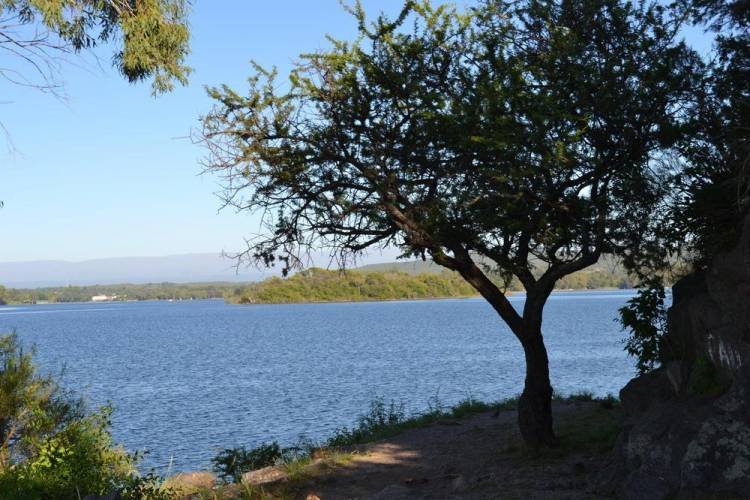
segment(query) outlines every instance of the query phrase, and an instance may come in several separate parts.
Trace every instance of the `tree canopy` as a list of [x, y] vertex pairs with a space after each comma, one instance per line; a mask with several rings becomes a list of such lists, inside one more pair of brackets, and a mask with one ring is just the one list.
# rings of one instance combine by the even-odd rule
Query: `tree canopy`
[[61, 62], [66, 53], [76, 52], [109, 42], [117, 42], [113, 63], [124, 77], [133, 82], [151, 79], [153, 92], [157, 94], [171, 90], [176, 82], [185, 84], [190, 70], [184, 62], [188, 52], [189, 31], [186, 20], [188, 0], [0, 0], [0, 51], [9, 58], [0, 69], [0, 77], [11, 83], [36, 87], [47, 91], [56, 92], [60, 85], [58, 74]]
[[[700, 79], [694, 87], [688, 129], [676, 146], [680, 165], [669, 178], [668, 200], [654, 213], [656, 244], [647, 249], [638, 261], [630, 262], [631, 270], [644, 277], [639, 295], [621, 309], [621, 322], [631, 332], [627, 350], [637, 358], [640, 372], [659, 368], [663, 362], [684, 355], [679, 352], [671, 352], [661, 341], [667, 330], [664, 285], [665, 278], [673, 281], [689, 272], [699, 273], [705, 270], [718, 253], [732, 248], [738, 241], [742, 225], [750, 210], [750, 3], [746, 0], [729, 1], [709, 0], [679, 0], [674, 6], [680, 16], [689, 18], [695, 24], [715, 34], [713, 53], [702, 69]], [[674, 266], [669, 257], [678, 257], [684, 265]], [[674, 269], [681, 271], [675, 276]]]
[[[370, 23], [359, 3], [351, 9], [359, 27], [359, 38], [353, 42], [333, 40], [328, 50], [302, 56], [287, 85], [278, 84], [276, 72], [256, 66], [247, 93], [239, 93], [225, 86], [208, 90], [217, 105], [203, 120], [202, 140], [208, 148], [206, 167], [224, 180], [224, 202], [239, 209], [261, 211], [266, 231], [252, 242], [245, 256], [270, 265], [281, 258], [285, 269], [299, 265], [299, 254], [310, 247], [329, 247], [343, 262], [373, 246], [396, 245], [408, 256], [420, 255], [461, 274], [495, 309], [523, 344], [527, 363], [526, 385], [518, 411], [523, 437], [533, 446], [553, 444], [547, 359], [541, 333], [543, 306], [558, 279], [594, 264], [603, 252], [617, 253], [632, 261], [652, 242], [652, 213], [664, 198], [664, 164], [681, 133], [698, 59], [677, 37], [679, 26], [658, 4], [612, 0], [526, 0], [515, 2], [487, 0], [465, 11], [427, 1], [408, 2], [397, 19], [381, 17]], [[523, 310], [517, 313], [477, 260], [478, 255], [508, 280], [515, 275], [528, 292]], [[545, 263], [545, 271], [536, 277], [530, 260]]]

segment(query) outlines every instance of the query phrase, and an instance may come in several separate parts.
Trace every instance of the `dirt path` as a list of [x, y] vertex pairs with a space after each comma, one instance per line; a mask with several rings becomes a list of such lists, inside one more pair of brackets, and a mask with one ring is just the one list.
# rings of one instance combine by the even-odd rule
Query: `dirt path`
[[276, 485], [267, 485], [263, 490], [283, 497], [333, 499], [487, 499], [571, 499], [604, 498], [592, 492], [595, 479], [606, 463], [606, 451], [611, 444], [619, 416], [617, 410], [602, 408], [598, 402], [559, 402], [554, 405], [555, 421], [562, 444], [560, 449], [534, 456], [523, 450], [514, 411], [490, 412], [458, 420], [448, 420], [423, 428], [410, 430], [390, 439], [360, 447], [352, 457], [338, 461], [322, 460], [291, 476], [290, 480]]

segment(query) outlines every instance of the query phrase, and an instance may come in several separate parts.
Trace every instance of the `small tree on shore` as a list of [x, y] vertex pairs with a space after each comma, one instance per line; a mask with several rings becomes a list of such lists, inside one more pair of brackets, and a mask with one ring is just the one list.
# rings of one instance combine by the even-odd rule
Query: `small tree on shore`
[[[494, 308], [523, 346], [526, 364], [525, 386], [519, 404], [519, 426], [524, 439], [530, 447], [555, 446], [548, 361], [542, 334], [543, 308], [558, 279], [596, 263], [603, 252], [619, 252], [629, 259], [649, 243], [650, 213], [663, 196], [659, 164], [680, 133], [681, 103], [690, 87], [694, 55], [675, 39], [677, 29], [656, 5], [605, 0], [542, 1], [524, 0], [516, 2], [486, 1], [465, 12], [424, 2], [409, 2], [395, 20], [381, 17], [369, 25], [359, 4], [351, 9], [359, 25], [360, 38], [354, 42], [333, 41], [331, 50], [303, 56], [285, 87], [276, 82], [276, 73], [256, 66], [247, 96], [225, 86], [208, 90], [217, 105], [204, 119], [200, 139], [208, 149], [206, 168], [223, 179], [225, 204], [262, 213], [265, 233], [251, 242], [244, 257], [269, 265], [280, 259], [285, 271], [301, 264], [300, 256], [306, 249], [328, 247], [344, 262], [373, 246], [398, 246], [405, 256], [424, 256], [462, 275]], [[528, 293], [522, 311], [516, 310], [490, 276], [517, 277]]]

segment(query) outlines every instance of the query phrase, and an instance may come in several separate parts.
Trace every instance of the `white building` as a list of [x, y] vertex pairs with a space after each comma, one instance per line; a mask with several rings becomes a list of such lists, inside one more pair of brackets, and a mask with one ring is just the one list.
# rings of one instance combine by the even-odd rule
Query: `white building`
[[91, 297], [91, 301], [94, 302], [99, 302], [110, 301], [115, 300], [117, 296], [100, 295], [96, 295]]

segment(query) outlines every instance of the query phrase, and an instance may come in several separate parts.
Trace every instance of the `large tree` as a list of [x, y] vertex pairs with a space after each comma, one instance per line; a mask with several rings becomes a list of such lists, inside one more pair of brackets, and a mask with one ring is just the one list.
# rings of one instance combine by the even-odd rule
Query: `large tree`
[[160, 93], [170, 90], [176, 81], [185, 84], [189, 70], [184, 61], [188, 53], [187, 0], [0, 0], [0, 52], [4, 61], [0, 66], [0, 78], [7, 83], [30, 86], [54, 93], [59, 92], [61, 84], [59, 71], [68, 54], [91, 48], [101, 43], [115, 42], [114, 65], [130, 82], [151, 79], [154, 93]]
[[[225, 86], [209, 90], [217, 105], [203, 120], [202, 140], [208, 148], [206, 168], [223, 178], [225, 202], [239, 209], [262, 212], [265, 233], [253, 240], [245, 256], [269, 265], [281, 258], [286, 270], [300, 264], [300, 253], [315, 247], [329, 247], [343, 262], [373, 246], [398, 246], [405, 255], [426, 257], [459, 273], [491, 304], [523, 346], [526, 364], [525, 386], [519, 402], [519, 426], [524, 439], [531, 447], [554, 446], [548, 358], [542, 335], [543, 308], [558, 279], [596, 263], [603, 252], [623, 252], [627, 258], [649, 241], [650, 214], [662, 197], [660, 165], [680, 132], [682, 102], [690, 86], [694, 55], [676, 39], [678, 29], [655, 4], [614, 0], [521, 0], [509, 3], [493, 0], [462, 12], [425, 1], [408, 3], [396, 19], [381, 17], [369, 24], [359, 4], [351, 9], [359, 24], [360, 37], [355, 42], [333, 41], [330, 50], [302, 56], [286, 85], [275, 82], [276, 73], [256, 66], [247, 94], [238, 93]], [[491, 276], [517, 277], [527, 292], [522, 310], [516, 310]]]
[[714, 49], [702, 85], [696, 89], [694, 131], [681, 144], [681, 151], [687, 166], [676, 178], [676, 196], [670, 221], [676, 228], [668, 233], [683, 250], [688, 250], [693, 259], [693, 267], [704, 268], [717, 253], [733, 247], [739, 237], [743, 221], [750, 209], [750, 0], [723, 1], [715, 0], [683, 0], [677, 4], [696, 23], [715, 33]]

